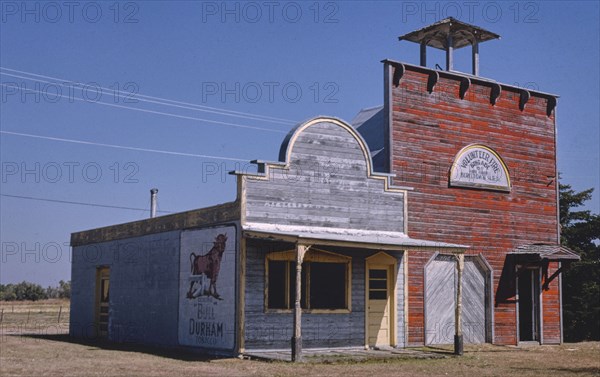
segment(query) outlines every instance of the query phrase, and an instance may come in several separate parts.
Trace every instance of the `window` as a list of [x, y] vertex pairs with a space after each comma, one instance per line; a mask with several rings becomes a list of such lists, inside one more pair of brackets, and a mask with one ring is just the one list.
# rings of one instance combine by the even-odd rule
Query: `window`
[[385, 269], [369, 269], [369, 300], [387, 300], [388, 296], [387, 291], [387, 286], [388, 282], [387, 275], [388, 271]]
[[[346, 311], [350, 309], [350, 280], [351, 258], [333, 253], [311, 249], [305, 256], [302, 267], [301, 286], [302, 296], [300, 301], [302, 309], [311, 310], [321, 310], [329, 312], [335, 310], [342, 310]], [[268, 254], [266, 260], [266, 278], [267, 286], [266, 309], [290, 310], [294, 308], [296, 287], [296, 264], [294, 250]]]

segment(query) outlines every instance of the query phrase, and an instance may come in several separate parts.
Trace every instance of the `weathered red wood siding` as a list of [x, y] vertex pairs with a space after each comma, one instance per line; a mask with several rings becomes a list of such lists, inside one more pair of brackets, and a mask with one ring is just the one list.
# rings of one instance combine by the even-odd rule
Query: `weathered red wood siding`
[[[533, 94], [522, 112], [519, 108], [519, 92], [504, 89], [495, 106], [490, 104], [490, 86], [472, 84], [464, 99], [459, 98], [460, 80], [441, 77], [432, 94], [427, 93], [428, 74], [408, 67], [397, 86], [392, 85], [392, 130], [391, 134], [392, 172], [396, 174], [394, 184], [414, 187], [408, 196], [408, 232], [410, 237], [470, 245], [470, 253], [483, 253], [494, 270], [494, 292], [496, 296], [507, 253], [520, 245], [538, 242], [557, 243], [557, 206], [555, 168], [555, 119], [546, 115], [547, 99]], [[495, 150], [503, 159], [509, 169], [512, 186], [511, 193], [484, 190], [448, 187], [448, 173], [456, 154], [464, 147], [474, 143], [483, 144]], [[514, 286], [508, 286], [495, 304], [495, 344], [516, 344], [517, 338]], [[409, 259], [409, 329], [422, 328], [423, 261], [413, 253]], [[546, 293], [550, 301], [543, 326], [549, 333], [547, 340], [556, 338], [558, 319], [558, 309], [554, 305], [557, 294]], [[422, 342], [423, 335], [410, 332], [409, 343]]]
[[407, 259], [409, 268], [407, 276], [408, 302], [408, 346], [420, 345], [424, 344], [424, 326], [425, 322], [424, 315], [424, 269], [425, 265], [433, 255], [433, 252], [410, 252]]
[[[560, 292], [559, 277], [557, 276], [548, 284], [547, 289], [542, 289], [542, 307], [544, 323], [543, 324], [543, 339], [545, 344], [556, 344], [561, 342], [560, 315]], [[548, 272], [547, 276], [550, 277], [559, 269], [558, 262], [551, 262], [548, 267]]]

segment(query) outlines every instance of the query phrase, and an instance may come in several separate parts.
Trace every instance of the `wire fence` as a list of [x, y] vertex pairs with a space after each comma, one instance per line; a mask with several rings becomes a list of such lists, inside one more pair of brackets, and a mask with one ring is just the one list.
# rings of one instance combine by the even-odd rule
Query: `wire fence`
[[5, 327], [10, 326], [37, 325], [69, 324], [70, 308], [68, 302], [57, 304], [24, 304], [20, 303], [16, 304], [3, 304], [0, 308], [0, 325]]

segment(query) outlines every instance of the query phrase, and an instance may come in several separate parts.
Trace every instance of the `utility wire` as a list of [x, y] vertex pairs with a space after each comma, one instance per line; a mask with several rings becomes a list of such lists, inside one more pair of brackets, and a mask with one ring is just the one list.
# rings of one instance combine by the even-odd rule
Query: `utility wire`
[[[53, 199], [44, 198], [27, 196], [16, 195], [6, 194], [0, 194], [0, 196], [21, 199], [49, 202], [66, 204], [79, 205], [107, 208], [120, 209], [128, 210], [145, 211], [149, 211], [149, 209], [140, 208], [109, 205], [94, 203], [90, 203], [70, 201]], [[156, 211], [163, 213], [175, 213], [170, 211]]]
[[[186, 116], [145, 109], [103, 102], [93, 102], [77, 97], [69, 97], [56, 93], [55, 96], [63, 98], [70, 98], [78, 101], [103, 105], [113, 107], [126, 109], [143, 112], [160, 115], [173, 117], [183, 119], [212, 123], [222, 125], [255, 130], [285, 134], [287, 131], [278, 130], [266, 128], [245, 125], [234, 123], [225, 122], [193, 117]], [[17, 87], [19, 90], [42, 94], [42, 92], [37, 90]], [[9, 86], [3, 83], [0, 86], [9, 87]]]
[[78, 144], [89, 145], [136, 151], [156, 153], [181, 156], [205, 158], [223, 160], [244, 162], [248, 162], [250, 160], [237, 158], [199, 154], [187, 153], [181, 152], [160, 150], [154, 149], [133, 147], [87, 141], [81, 140], [60, 138], [40, 135], [7, 131], [0, 130], [0, 134], [2, 134], [40, 139]]
[[[195, 107], [200, 105], [189, 104], [193, 106], [172, 104], [162, 101], [172, 101], [165, 99], [160, 101], [142, 98], [146, 96], [135, 93], [131, 93], [126, 91], [116, 90], [99, 86], [94, 86], [95, 89], [105, 90], [115, 92], [115, 98], [119, 93], [119, 97], [123, 94], [135, 94], [134, 101], [139, 101], [180, 108], [222, 115], [261, 121], [267, 122], [284, 124], [288, 126], [294, 123], [291, 121], [285, 121], [265, 119], [261, 118], [263, 116], [254, 116], [231, 114], [226, 113], [222, 111], [208, 110]], [[57, 85], [58, 86], [65, 87], [67, 83], [81, 85], [90, 86], [92, 85], [86, 84], [69, 82], [61, 83], [38, 79], [25, 76], [10, 74], [11, 73], [0, 72], [1, 75], [30, 80], [36, 82], [40, 82]]]
[[[195, 104], [187, 102], [172, 100], [164, 98], [134, 93], [137, 100], [161, 104], [167, 106], [172, 106], [218, 114], [223, 115], [277, 123], [282, 123], [290, 125], [296, 124], [297, 121], [287, 119], [268, 116], [236, 111], [220, 108]], [[12, 69], [0, 66], [0, 70], [9, 71], [52, 80], [60, 80], [66, 83], [81, 85], [88, 85], [80, 82], [74, 82], [65, 79], [49, 76], [42, 75], [30, 72]], [[20, 78], [65, 86], [66, 85], [58, 83], [5, 73], [0, 72], [0, 74]], [[114, 91], [114, 89], [98, 86], [98, 88], [109, 91]]]

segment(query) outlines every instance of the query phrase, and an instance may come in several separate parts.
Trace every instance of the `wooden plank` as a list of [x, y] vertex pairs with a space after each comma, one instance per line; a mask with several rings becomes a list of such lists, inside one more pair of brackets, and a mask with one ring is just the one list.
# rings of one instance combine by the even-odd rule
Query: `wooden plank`
[[248, 179], [246, 183], [246, 202], [245, 219], [249, 222], [267, 222], [287, 225], [323, 226], [341, 228], [398, 231], [404, 231], [404, 192], [385, 192], [385, 180], [369, 177], [367, 156], [356, 135], [340, 125], [329, 122], [321, 122], [310, 126], [297, 135], [289, 153], [290, 170], [274, 169], [267, 180]]
[[[429, 264], [426, 269], [425, 292], [425, 299], [426, 315], [425, 322], [426, 344], [452, 344], [455, 331], [455, 324], [456, 290], [457, 282], [455, 257], [450, 255], [440, 255]], [[485, 271], [471, 258], [467, 258], [464, 263], [462, 298], [463, 302], [461, 312], [464, 343], [486, 343], [486, 334]]]

